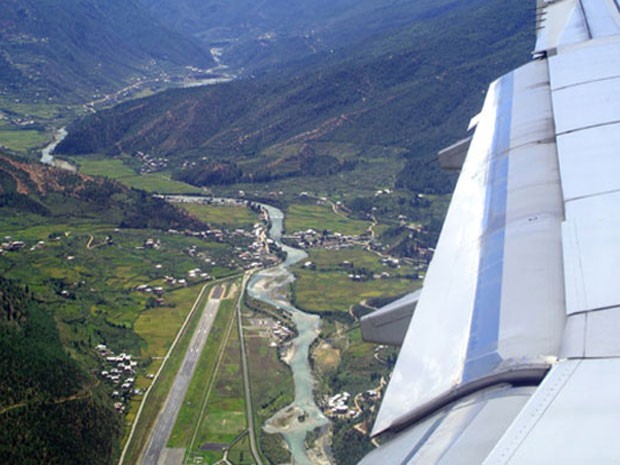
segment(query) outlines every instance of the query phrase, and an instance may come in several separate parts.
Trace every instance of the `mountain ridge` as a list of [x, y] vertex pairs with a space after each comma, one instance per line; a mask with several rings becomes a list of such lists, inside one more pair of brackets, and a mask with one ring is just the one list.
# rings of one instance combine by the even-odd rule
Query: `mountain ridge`
[[[70, 155], [95, 152], [131, 156], [138, 150], [168, 157], [171, 169], [181, 180], [188, 161], [194, 171], [213, 162], [234, 163], [249, 179], [270, 179], [269, 176], [248, 176], [262, 170], [260, 163], [273, 166], [273, 159], [261, 159], [261, 155], [279, 146], [281, 162], [290, 157], [290, 151], [281, 149], [287, 145], [314, 142], [341, 144], [389, 146], [406, 151], [410, 159], [433, 156], [436, 151], [465, 133], [466, 121], [479, 109], [487, 83], [504, 72], [527, 60], [531, 31], [531, 11], [516, 0], [506, 2], [483, 2], [475, 8], [467, 7], [468, 17], [459, 9], [421, 24], [417, 23], [379, 40], [371, 40], [356, 49], [328, 54], [322, 64], [310, 59], [310, 65], [301, 72], [283, 68], [273, 73], [266, 73], [255, 79], [245, 79], [213, 87], [170, 91], [147, 99], [129, 102], [80, 120], [69, 128], [69, 135], [56, 151]], [[436, 30], [447, 31], [437, 37]]]
[[148, 74], [156, 74], [189, 65], [208, 67], [214, 63], [208, 49], [194, 39], [169, 30], [140, 3], [135, 0], [73, 0], [63, 1], [61, 6], [51, 0], [5, 0], [0, 11], [0, 55], [0, 90], [3, 94], [30, 101], [71, 100], [83, 101], [92, 98], [92, 94], [117, 89], [131, 79]]

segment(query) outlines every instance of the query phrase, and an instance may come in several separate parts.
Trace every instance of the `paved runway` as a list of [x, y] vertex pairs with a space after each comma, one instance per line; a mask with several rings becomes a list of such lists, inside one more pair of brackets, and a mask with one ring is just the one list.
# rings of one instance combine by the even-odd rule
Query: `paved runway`
[[141, 465], [157, 465], [161, 454], [167, 443], [195, 369], [199, 358], [203, 350], [218, 311], [224, 289], [224, 286], [216, 286], [213, 290], [202, 315], [199, 323], [193, 335], [189, 346], [165, 403], [158, 417], [149, 437], [148, 444], [141, 461]]

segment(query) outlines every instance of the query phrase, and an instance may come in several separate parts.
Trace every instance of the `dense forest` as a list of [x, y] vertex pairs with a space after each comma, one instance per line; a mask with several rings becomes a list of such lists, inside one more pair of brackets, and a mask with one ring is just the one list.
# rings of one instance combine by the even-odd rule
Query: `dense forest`
[[46, 463], [51, 464], [111, 464], [116, 455], [121, 427], [119, 418], [95, 381], [74, 361], [66, 354], [59, 337], [53, 317], [26, 287], [16, 282], [0, 277], [0, 372], [5, 380], [0, 386], [0, 452], [3, 463], [25, 465]]

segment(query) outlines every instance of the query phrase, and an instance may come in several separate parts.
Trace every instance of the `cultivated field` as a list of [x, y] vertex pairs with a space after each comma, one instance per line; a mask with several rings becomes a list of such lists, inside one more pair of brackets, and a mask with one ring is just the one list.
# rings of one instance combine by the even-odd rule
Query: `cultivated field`
[[185, 203], [179, 205], [184, 209], [200, 220], [209, 224], [219, 225], [231, 229], [247, 229], [251, 230], [254, 224], [258, 222], [258, 215], [244, 206], [236, 206], [208, 205], [197, 203]]
[[288, 234], [298, 231], [304, 231], [308, 229], [313, 229], [317, 231], [328, 230], [332, 232], [337, 232], [346, 235], [360, 235], [366, 232], [370, 224], [369, 222], [354, 220], [349, 219], [341, 215], [334, 213], [331, 206], [327, 204], [317, 205], [308, 205], [294, 204], [289, 206], [285, 218], [285, 228]]
[[165, 173], [159, 173], [139, 174], [121, 160], [113, 158], [99, 158], [94, 157], [75, 157], [71, 158], [78, 164], [80, 173], [95, 176], [102, 176], [114, 179], [130, 187], [147, 191], [163, 194], [167, 193], [172, 194], [196, 194], [205, 193], [202, 189], [177, 181], [171, 179], [169, 174]]

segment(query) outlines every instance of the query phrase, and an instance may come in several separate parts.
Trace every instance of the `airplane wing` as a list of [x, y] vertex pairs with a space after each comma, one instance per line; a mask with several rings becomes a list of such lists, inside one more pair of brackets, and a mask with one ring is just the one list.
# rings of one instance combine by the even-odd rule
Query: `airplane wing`
[[[402, 319], [404, 304], [415, 300], [415, 311], [403, 339], [400, 353], [371, 435], [391, 437], [360, 464], [620, 464], [620, 442], [615, 438], [620, 428], [620, 0], [538, 0], [537, 35], [533, 61], [492, 82], [480, 114], [472, 120], [476, 130], [471, 140], [447, 150], [453, 162], [460, 146], [468, 151], [421, 294], [394, 306]], [[378, 316], [369, 315], [361, 323], [366, 337], [384, 342], [394, 338], [378, 335], [378, 322], [389, 322], [389, 309]]]

